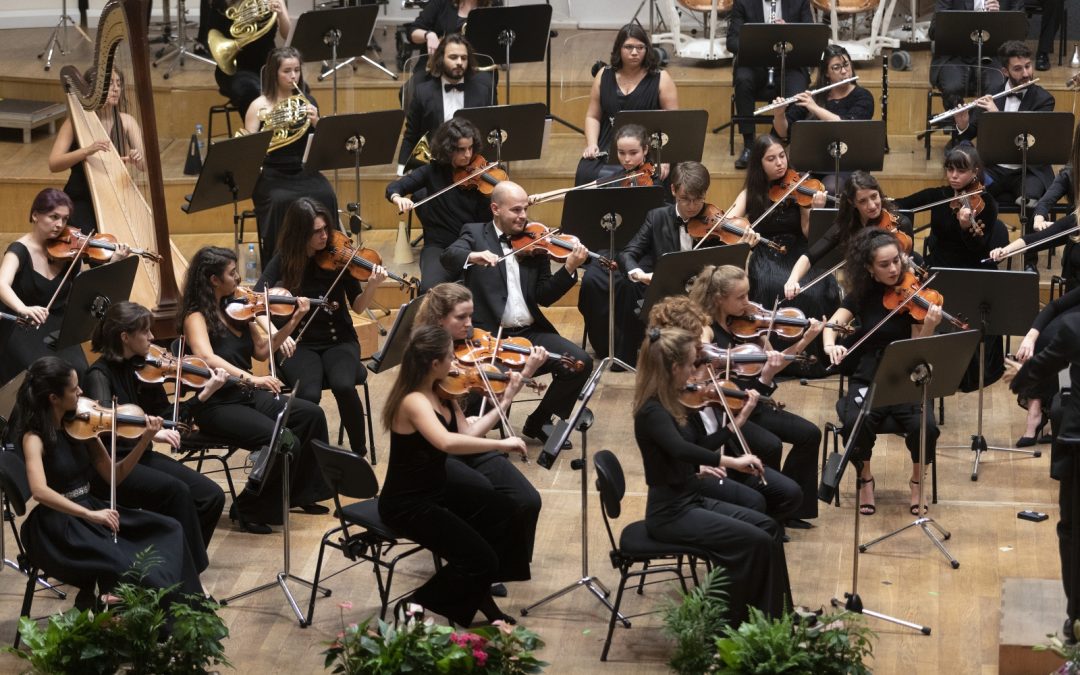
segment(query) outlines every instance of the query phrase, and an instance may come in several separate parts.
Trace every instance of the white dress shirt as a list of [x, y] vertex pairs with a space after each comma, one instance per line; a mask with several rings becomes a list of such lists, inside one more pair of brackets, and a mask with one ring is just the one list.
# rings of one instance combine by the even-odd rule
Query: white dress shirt
[[[508, 256], [501, 262], [505, 265], [507, 284], [507, 298], [500, 324], [507, 328], [518, 328], [531, 325], [534, 320], [525, 301], [521, 285], [520, 267], [515, 255], [507, 255], [513, 250], [508, 241], [501, 240], [500, 243], [503, 254]], [[490, 226], [497, 236], [503, 235], [501, 231], [492, 222]]]
[[453, 89], [447, 92], [444, 85], [451, 84], [458, 84], [447, 80], [444, 75], [441, 79], [442, 94], [444, 122], [450, 120], [458, 110], [465, 107], [464, 96], [464, 91]]

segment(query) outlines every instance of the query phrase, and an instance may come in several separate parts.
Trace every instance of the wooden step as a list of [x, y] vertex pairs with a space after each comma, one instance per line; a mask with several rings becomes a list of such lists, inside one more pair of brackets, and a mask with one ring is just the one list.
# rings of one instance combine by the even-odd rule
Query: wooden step
[[1034, 673], [1053, 673], [1063, 664], [1063, 660], [1051, 651], [1033, 651], [1032, 646], [1048, 643], [1047, 634], [1060, 633], [1066, 612], [1066, 602], [1060, 580], [1017, 578], [1005, 578], [1002, 583], [1001, 618], [999, 629], [999, 675], [1030, 675]]

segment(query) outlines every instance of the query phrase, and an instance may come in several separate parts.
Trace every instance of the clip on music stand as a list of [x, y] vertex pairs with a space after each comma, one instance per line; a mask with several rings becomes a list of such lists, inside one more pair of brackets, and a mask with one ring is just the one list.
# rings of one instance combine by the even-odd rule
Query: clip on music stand
[[261, 170], [273, 131], [265, 131], [210, 143], [193, 193], [185, 196], [186, 203], [181, 205], [181, 210], [189, 214], [231, 203], [233, 207], [234, 249], [238, 253], [243, 238], [242, 225], [238, 203], [251, 197]]
[[482, 141], [495, 149], [495, 162], [537, 159], [541, 157], [546, 119], [546, 109], [542, 103], [493, 106], [458, 109], [453, 117], [467, 119], [479, 130]]
[[415, 318], [424, 298], [418, 297], [405, 304], [401, 305], [394, 322], [390, 329], [382, 348], [371, 356], [371, 362], [367, 367], [374, 375], [390, 369], [400, 364], [406, 347], [410, 339]]
[[[968, 317], [974, 328], [981, 329], [983, 335], [1021, 335], [1028, 331], [1039, 310], [1039, 276], [1036, 272], [996, 270], [933, 268], [937, 276], [933, 287], [949, 298], [949, 311]], [[983, 418], [985, 342], [980, 341], [978, 353], [979, 364], [977, 429], [971, 437], [970, 449], [974, 452], [971, 480], [976, 482], [982, 453], [993, 450], [1025, 454], [1040, 458], [1042, 451], [1009, 447], [989, 446], [983, 434]], [[961, 448], [966, 446], [944, 446]]]
[[616, 140], [619, 128], [631, 124], [637, 124], [645, 128], [650, 138], [649, 145], [653, 149], [656, 165], [666, 162], [673, 165], [683, 161], [701, 161], [709, 113], [705, 110], [655, 110], [653, 111], [624, 111], [617, 113], [614, 119], [611, 147], [608, 153], [608, 163], [618, 163]]
[[870, 171], [882, 171], [886, 141], [885, 123], [880, 120], [841, 120], [837, 121], [803, 120], [792, 125], [790, 133], [791, 138], [789, 152], [791, 156], [798, 157], [801, 170], [822, 173], [837, 173], [859, 170]]
[[531, 4], [518, 6], [490, 7], [477, 7], [468, 13], [468, 38], [476, 53], [490, 56], [495, 64], [505, 66], [506, 103], [510, 103], [510, 88], [512, 63], [541, 62], [545, 59], [553, 9], [550, 5]]
[[1018, 111], [1014, 112], [991, 112], [979, 116], [979, 134], [976, 140], [977, 149], [985, 165], [1002, 164], [1017, 164], [1021, 166], [1020, 222], [1022, 232], [1026, 233], [1027, 217], [1027, 199], [1023, 192], [1030, 165], [1042, 165], [1063, 164], [1070, 162], [1074, 117], [1071, 112]]
[[112, 304], [129, 300], [139, 263], [138, 257], [134, 255], [119, 261], [94, 267], [76, 275], [72, 281], [60, 330], [45, 336], [44, 344], [57, 351], [89, 341], [95, 328]]
[[668, 253], [661, 256], [657, 261], [653, 275], [640, 310], [640, 315], [646, 318], [653, 304], [668, 296], [686, 294], [690, 282], [708, 265], [722, 266], [731, 265], [745, 269], [751, 248], [747, 243], [739, 244], [700, 248], [696, 250]]

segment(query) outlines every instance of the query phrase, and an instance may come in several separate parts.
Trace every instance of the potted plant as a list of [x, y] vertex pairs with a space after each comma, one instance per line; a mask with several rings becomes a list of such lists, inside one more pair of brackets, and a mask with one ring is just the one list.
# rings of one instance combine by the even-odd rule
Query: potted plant
[[668, 663], [671, 669], [681, 675], [695, 675], [708, 671], [714, 662], [716, 655], [716, 638], [722, 631], [726, 623], [726, 614], [728, 610], [727, 594], [722, 588], [728, 583], [722, 567], [714, 567], [702, 580], [701, 584], [680, 595], [677, 601], [669, 600], [663, 610], [664, 632], [675, 640], [675, 650]]

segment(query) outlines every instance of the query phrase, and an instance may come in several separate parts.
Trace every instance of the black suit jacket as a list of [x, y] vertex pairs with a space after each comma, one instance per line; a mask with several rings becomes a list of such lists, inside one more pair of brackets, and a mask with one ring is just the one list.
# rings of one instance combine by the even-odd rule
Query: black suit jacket
[[[1026, 92], [1020, 102], [1019, 111], [1053, 111], [1055, 107], [1055, 97], [1036, 83], [1028, 87]], [[983, 111], [977, 108], [972, 111], [968, 128], [962, 134], [954, 134], [956, 142], [967, 141], [974, 142], [978, 132], [978, 122]], [[1048, 188], [1054, 179], [1053, 167], [1049, 165], [1030, 165], [1029, 172], [1033, 175], [1038, 177], [1044, 188]], [[1004, 110], [1006, 96], [992, 100], [998, 111]], [[997, 94], [1004, 90], [1003, 86], [988, 94]]]
[[[519, 256], [518, 261], [522, 291], [527, 306], [534, 319], [533, 328], [538, 331], [558, 333], [540, 310], [540, 306], [549, 306], [556, 302], [575, 284], [577, 277], [568, 273], [564, 267], [552, 275], [550, 264], [546, 256]], [[496, 267], [471, 266], [465, 270], [464, 283], [472, 291], [474, 306], [473, 322], [480, 328], [494, 332], [500, 324], [508, 294], [506, 263], [501, 261]], [[456, 274], [464, 267], [470, 253], [480, 251], [489, 251], [501, 257], [502, 249], [493, 222], [469, 223], [464, 226], [458, 239], [442, 253], [440, 260], [446, 269]]]
[[[936, 0], [935, 5], [935, 11], [928, 31], [928, 35], [932, 41], [934, 36], [937, 12], [946, 11], [974, 11], [974, 0]], [[1026, 0], [999, 0], [999, 11], [1025, 11]], [[986, 54], [986, 56], [994, 57], [994, 54]]]
[[[441, 79], [424, 76], [426, 78], [416, 84], [413, 95], [406, 113], [405, 128], [399, 154], [398, 164], [405, 164], [417, 142], [426, 133], [430, 142], [432, 133], [444, 122], [443, 95], [443, 87]], [[483, 72], [466, 76], [465, 83], [464, 101], [466, 108], [497, 105], [498, 101], [493, 78], [491, 73]], [[417, 73], [416, 77], [423, 76]]]
[[644, 222], [631, 240], [618, 255], [618, 265], [625, 274], [637, 267], [648, 273], [653, 272], [657, 261], [664, 254], [681, 251], [679, 228], [680, 224], [674, 204], [670, 204], [650, 210]]
[[[766, 22], [762, 0], [735, 0], [732, 10], [728, 17], [728, 27], [726, 45], [728, 50], [734, 54], [738, 54], [741, 29], [744, 23], [762, 23]], [[782, 19], [788, 23], [813, 23], [813, 18], [809, 0], [779, 0], [778, 7]]]

